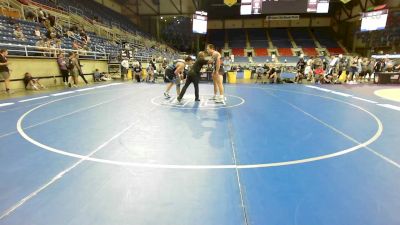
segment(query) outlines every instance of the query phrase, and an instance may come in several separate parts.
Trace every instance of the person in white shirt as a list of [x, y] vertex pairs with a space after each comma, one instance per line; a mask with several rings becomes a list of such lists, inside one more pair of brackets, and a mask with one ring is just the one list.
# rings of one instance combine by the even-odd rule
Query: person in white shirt
[[39, 37], [41, 37], [41, 32], [39, 27], [37, 26], [36, 26], [34, 31], [33, 32], [34, 36]]
[[154, 65], [151, 63], [150, 62], [146, 70], [148, 75], [147, 76], [146, 81], [149, 82], [154, 82], [154, 71], [155, 73]]
[[25, 35], [24, 35], [22, 30], [21, 27], [16, 27], [15, 31], [14, 32], [15, 37], [20, 40], [24, 41], [26, 40]]
[[124, 80], [127, 75], [129, 68], [129, 62], [127, 58], [124, 58], [121, 63], [121, 79]]
[[305, 72], [304, 70], [305, 76], [306, 76], [308, 81], [311, 81], [313, 78], [313, 70], [312, 66], [314, 62], [314, 58], [312, 55], [309, 60], [308, 58], [305, 69]]

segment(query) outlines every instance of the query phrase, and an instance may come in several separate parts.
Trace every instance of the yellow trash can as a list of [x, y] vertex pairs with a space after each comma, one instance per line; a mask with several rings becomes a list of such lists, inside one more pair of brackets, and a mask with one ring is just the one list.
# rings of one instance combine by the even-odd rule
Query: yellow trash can
[[247, 80], [251, 79], [251, 72], [253, 71], [249, 70], [244, 70], [244, 74], [243, 79]]
[[236, 83], [236, 75], [237, 75], [235, 71], [231, 71], [233, 72], [228, 72], [228, 83]]
[[340, 73], [339, 79], [338, 77], [339, 82], [344, 83], [345, 81], [346, 83], [347, 77], [346, 71], [343, 71], [341, 75]]
[[133, 70], [129, 69], [127, 74], [127, 78], [128, 80], [132, 80], [132, 71]]

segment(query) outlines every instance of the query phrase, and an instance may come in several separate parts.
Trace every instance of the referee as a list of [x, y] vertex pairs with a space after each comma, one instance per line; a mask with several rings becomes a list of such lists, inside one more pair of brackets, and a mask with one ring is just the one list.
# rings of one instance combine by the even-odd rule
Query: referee
[[205, 60], [205, 54], [203, 51], [199, 51], [197, 59], [191, 68], [189, 72], [187, 77], [186, 82], [177, 99], [180, 103], [189, 85], [193, 82], [195, 91], [195, 101], [200, 101], [199, 96], [199, 87], [200, 75], [200, 71], [204, 65], [208, 64], [209, 60]]

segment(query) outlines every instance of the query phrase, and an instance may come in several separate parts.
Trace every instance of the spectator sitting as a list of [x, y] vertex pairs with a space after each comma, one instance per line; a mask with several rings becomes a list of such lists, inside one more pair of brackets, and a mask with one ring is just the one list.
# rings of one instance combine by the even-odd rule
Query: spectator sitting
[[33, 35], [37, 37], [41, 37], [41, 33], [40, 28], [39, 26], [36, 26], [34, 32], [33, 30]]
[[90, 51], [91, 49], [87, 46], [89, 45], [84, 44], [86, 45], [83, 45], [82, 49], [85, 51]]
[[67, 37], [70, 38], [74, 36], [75, 34], [73, 31], [69, 30], [66, 32]]
[[33, 78], [31, 74], [27, 72], [26, 74], [25, 72], [24, 79], [25, 89], [30, 89], [37, 90], [44, 89], [46, 88], [42, 85], [40, 83], [38, 79]]
[[52, 27], [47, 31], [46, 36], [47, 38], [52, 39], [53, 39], [57, 37], [57, 33], [55, 29], [55, 28]]
[[43, 20], [43, 24], [46, 28], [48, 30], [52, 27], [49, 20], [45, 20], [44, 22]]
[[323, 65], [318, 65], [318, 66], [314, 71], [315, 79], [315, 83], [319, 83], [318, 82], [322, 84], [323, 82], [324, 84], [325, 79], [324, 81], [325, 76], [323, 75], [325, 75], [325, 71], [323, 69]]
[[88, 36], [87, 35], [85, 31], [83, 29], [80, 33], [81, 40], [85, 43], [87, 43]]
[[40, 40], [36, 42], [36, 50], [42, 52], [43, 52], [43, 53], [38, 54], [44, 56], [48, 55], [46, 53], [48, 49], [48, 47], [49, 47], [47, 38], [41, 38]]
[[81, 38], [83, 43], [85, 44], [89, 44], [90, 42], [90, 37], [89, 36], [85, 34], [83, 37], [81, 33]]
[[104, 73], [100, 73], [99, 70], [100, 69], [96, 69], [94, 73], [94, 77], [95, 81], [107, 81], [111, 80], [111, 77], [108, 77], [110, 76]]
[[18, 39], [24, 41], [26, 41], [25, 35], [23, 33], [21, 27], [18, 26], [18, 28], [17, 26], [14, 32], [14, 36]]
[[53, 53], [55, 57], [60, 53], [61, 53], [61, 47], [62, 43], [60, 39], [53, 39], [50, 43], [50, 47], [54, 53]]
[[75, 40], [74, 40], [72, 44], [72, 49], [75, 50], [81, 50], [82, 48], [79, 43]]

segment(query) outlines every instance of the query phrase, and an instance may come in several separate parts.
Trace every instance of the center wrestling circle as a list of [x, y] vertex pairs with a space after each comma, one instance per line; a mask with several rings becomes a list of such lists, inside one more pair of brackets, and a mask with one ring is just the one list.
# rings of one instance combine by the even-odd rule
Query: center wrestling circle
[[222, 103], [218, 103], [213, 100], [209, 100], [214, 96], [212, 95], [200, 95], [200, 101], [198, 102], [194, 101], [196, 97], [192, 94], [187, 94], [179, 103], [176, 98], [177, 97], [173, 97], [168, 99], [163, 96], [158, 96], [151, 99], [152, 104], [156, 105], [170, 108], [185, 109], [192, 109], [196, 108], [203, 109], [215, 109], [230, 108], [237, 107], [245, 103], [244, 99], [238, 96], [232, 95], [225, 95], [225, 101]]

